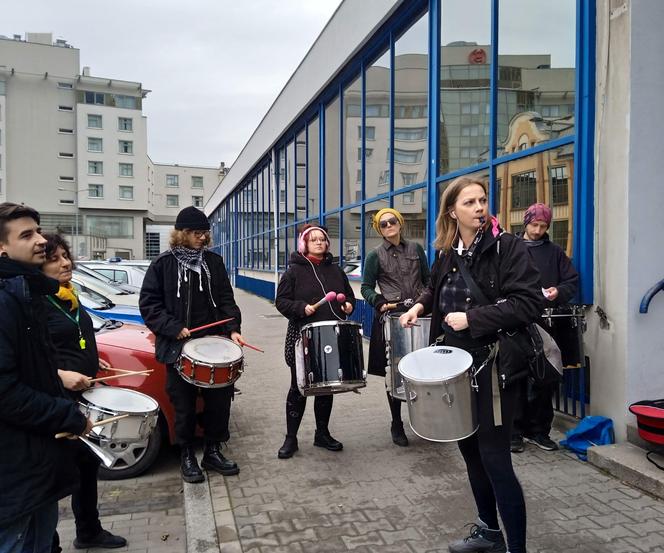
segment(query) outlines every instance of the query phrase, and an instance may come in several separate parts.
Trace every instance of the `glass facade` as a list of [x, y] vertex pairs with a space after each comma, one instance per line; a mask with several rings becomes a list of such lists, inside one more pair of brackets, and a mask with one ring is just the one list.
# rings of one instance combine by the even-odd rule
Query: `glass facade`
[[[481, 175], [489, 185], [492, 209], [507, 231], [520, 231], [526, 207], [536, 201], [550, 204], [554, 212], [550, 236], [579, 264], [578, 255], [592, 257], [591, 239], [577, 239], [581, 224], [587, 231], [593, 224], [577, 218], [575, 202], [592, 202], [592, 183], [576, 177], [577, 125], [580, 116], [579, 83], [591, 82], [594, 66], [579, 67], [582, 24], [578, 15], [586, 10], [583, 0], [417, 0], [403, 4], [309, 106], [292, 106], [293, 113], [301, 113], [245, 178], [221, 203], [210, 217], [218, 229], [215, 245], [233, 271], [284, 271], [296, 244], [297, 228], [308, 221], [327, 225], [332, 242], [331, 251], [352, 277], [359, 277], [365, 253], [381, 242], [370, 222], [379, 208], [391, 205], [404, 214], [407, 237], [422, 244], [430, 258], [439, 198], [446, 184], [460, 175]], [[555, 22], [551, 32], [543, 32], [543, 22]], [[581, 142], [593, 140], [590, 128]], [[581, 242], [583, 252], [573, 251]]]

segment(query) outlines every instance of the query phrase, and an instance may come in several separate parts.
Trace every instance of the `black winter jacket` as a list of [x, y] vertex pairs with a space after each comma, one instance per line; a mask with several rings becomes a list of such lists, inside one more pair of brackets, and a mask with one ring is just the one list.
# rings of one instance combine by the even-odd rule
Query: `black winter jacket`
[[579, 279], [578, 273], [565, 253], [558, 245], [550, 241], [549, 234], [545, 233], [540, 245], [533, 245], [526, 242], [527, 248], [540, 274], [542, 288], [557, 287], [559, 296], [552, 302], [546, 301], [546, 306], [557, 306], [567, 304], [576, 295]]
[[[480, 305], [476, 300], [467, 312], [470, 334], [473, 339], [480, 339], [495, 335], [500, 330], [513, 329], [536, 320], [541, 313], [543, 298], [541, 291], [539, 273], [535, 267], [523, 241], [508, 233], [504, 233], [498, 237], [486, 232], [476, 250], [470, 272], [478, 286], [488, 299], [494, 303], [490, 305]], [[439, 307], [439, 298], [441, 289], [447, 275], [455, 266], [456, 262], [452, 254], [445, 255], [438, 251], [432, 270], [431, 284], [416, 301], [424, 305], [424, 313], [432, 313], [430, 343], [434, 342], [441, 332], [441, 315]], [[500, 240], [500, 248], [496, 246]]]
[[58, 288], [57, 281], [47, 277], [37, 270], [6, 258], [0, 258], [0, 452], [0, 526], [6, 525], [70, 494], [77, 487], [79, 478], [75, 464], [72, 460], [73, 443], [65, 439], [55, 440], [54, 435], [59, 432], [82, 433], [87, 420], [74, 402], [68, 399], [57, 373], [54, 352], [47, 328], [44, 301], [44, 295], [56, 293]]
[[180, 281], [180, 297], [178, 297], [178, 262], [170, 250], [161, 254], [152, 262], [147, 271], [142, 285], [139, 302], [140, 311], [146, 325], [156, 336], [156, 350], [160, 351], [160, 344], [165, 341], [173, 341], [184, 327], [191, 328], [231, 317], [234, 319], [225, 324], [198, 332], [193, 336], [197, 338], [207, 335], [229, 335], [233, 332], [240, 332], [241, 324], [241, 312], [235, 301], [233, 291], [222, 257], [208, 249], [203, 254], [210, 271], [212, 283], [211, 288], [216, 308], [212, 304], [209, 297], [209, 288], [205, 272], [200, 273], [203, 280], [201, 292], [198, 273], [188, 271], [187, 280]]
[[341, 303], [333, 301], [319, 307], [313, 315], [307, 317], [304, 310], [307, 304], [313, 305], [331, 291], [345, 294], [346, 300], [355, 307], [355, 296], [346, 275], [337, 264], [332, 261], [332, 255], [328, 253], [321, 264], [317, 265], [313, 264], [301, 254], [292, 252], [288, 269], [283, 275], [278, 286], [275, 304], [280, 313], [289, 319], [296, 321], [301, 325], [319, 321], [336, 320], [335, 314], [342, 319], [346, 319], [346, 314], [341, 311]]

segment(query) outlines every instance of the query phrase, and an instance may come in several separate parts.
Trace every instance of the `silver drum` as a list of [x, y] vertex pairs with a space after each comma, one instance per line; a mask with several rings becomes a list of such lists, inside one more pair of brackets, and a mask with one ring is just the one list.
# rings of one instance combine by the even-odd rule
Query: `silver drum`
[[409, 353], [401, 359], [398, 369], [403, 379], [411, 427], [415, 434], [427, 440], [438, 442], [458, 441], [471, 435], [478, 429], [476, 401], [476, 394], [472, 388], [471, 381], [473, 363], [472, 356], [463, 349], [447, 346], [431, 346]]
[[402, 313], [390, 313], [385, 317], [383, 325], [386, 347], [387, 364], [386, 369], [386, 383], [387, 389], [391, 396], [402, 401], [406, 401], [406, 395], [403, 380], [397, 368], [401, 360], [405, 355], [428, 346], [431, 321], [431, 317], [418, 317], [417, 326], [405, 328], [399, 323], [399, 318]]

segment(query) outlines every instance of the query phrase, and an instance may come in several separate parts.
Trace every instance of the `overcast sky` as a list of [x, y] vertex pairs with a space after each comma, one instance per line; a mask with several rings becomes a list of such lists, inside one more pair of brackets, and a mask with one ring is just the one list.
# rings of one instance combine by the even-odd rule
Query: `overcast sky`
[[85, 2], [78, 0], [2, 0], [0, 11], [0, 34], [7, 36], [29, 32], [51, 32], [55, 38], [63, 38], [80, 50], [80, 66], [90, 66], [92, 75], [141, 82], [143, 87], [152, 91], [144, 102], [143, 111], [148, 118], [148, 152], [153, 161], [159, 162], [216, 166], [222, 161], [232, 164], [251, 134], [338, 6], [341, 0], [116, 0], [104, 2]]

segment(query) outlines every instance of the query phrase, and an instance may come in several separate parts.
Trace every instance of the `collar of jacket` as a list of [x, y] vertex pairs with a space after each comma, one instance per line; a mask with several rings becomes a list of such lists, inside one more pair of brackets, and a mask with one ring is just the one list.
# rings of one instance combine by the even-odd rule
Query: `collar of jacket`
[[[290, 258], [290, 264], [305, 265], [309, 266], [310, 264], [309, 260], [304, 256], [298, 252], [292, 252]], [[323, 261], [322, 259], [321, 265], [329, 265], [332, 263], [333, 257], [331, 253], [327, 252], [324, 256]]]
[[[543, 243], [550, 242], [550, 238], [547, 232], [546, 231], [540, 240]], [[529, 241], [524, 238], [524, 233], [520, 232], [515, 234], [516, 237], [521, 239], [525, 241]]]
[[0, 258], [0, 279], [4, 280], [4, 289], [24, 301], [29, 301], [32, 296], [54, 295], [58, 292], [59, 286], [58, 281], [47, 276], [37, 268], [19, 262], [5, 257]]
[[[397, 247], [395, 245], [388, 240], [384, 238], [381, 245], [387, 250], [388, 250], [393, 247]], [[405, 245], [406, 241], [402, 238], [400, 238], [400, 241], [398, 245], [399, 246]]]

